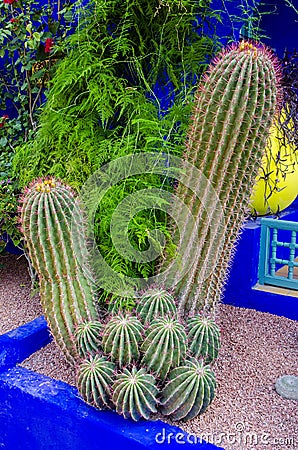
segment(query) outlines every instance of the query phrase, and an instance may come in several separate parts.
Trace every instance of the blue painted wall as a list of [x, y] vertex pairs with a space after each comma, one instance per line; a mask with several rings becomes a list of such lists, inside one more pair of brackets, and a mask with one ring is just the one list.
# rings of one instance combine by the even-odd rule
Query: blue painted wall
[[[262, 0], [260, 3], [260, 11], [272, 11], [272, 14], [262, 16], [261, 26], [268, 38], [263, 40], [275, 50], [279, 57], [283, 57], [285, 50], [292, 51], [295, 49], [298, 50], [298, 15], [291, 6], [286, 5], [285, 0]], [[297, 8], [297, 0], [293, 0], [292, 2]]]

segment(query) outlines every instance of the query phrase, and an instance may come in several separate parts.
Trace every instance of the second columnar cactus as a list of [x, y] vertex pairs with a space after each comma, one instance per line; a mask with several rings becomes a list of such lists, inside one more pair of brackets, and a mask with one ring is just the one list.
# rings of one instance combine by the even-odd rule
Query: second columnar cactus
[[95, 282], [88, 264], [88, 255], [86, 243], [83, 213], [73, 191], [61, 182], [52, 178], [36, 180], [26, 189], [21, 200], [20, 214], [20, 221], [31, 261], [39, 277], [41, 301], [44, 313], [56, 342], [70, 361], [74, 364], [78, 356], [75, 334], [76, 326], [86, 320], [93, 320], [97, 318], [97, 313], [95, 307], [94, 292]]
[[95, 321], [88, 321], [78, 324], [75, 334], [77, 342], [77, 346], [79, 354], [84, 357], [88, 355], [97, 354], [100, 348], [101, 340], [101, 334], [103, 327], [102, 323], [94, 320]]
[[[180, 268], [172, 282], [176, 287], [180, 314], [185, 316], [200, 312], [202, 309], [209, 310], [221, 299], [224, 284], [235, 244], [243, 223], [248, 213], [251, 193], [258, 173], [269, 132], [280, 98], [279, 80], [280, 70], [277, 59], [264, 45], [245, 42], [233, 45], [220, 53], [205, 75], [195, 96], [193, 111], [184, 157], [196, 170], [189, 170], [186, 174], [184, 184], [180, 183], [176, 194], [189, 209], [194, 223], [190, 230], [190, 220], [189, 215], [184, 219], [182, 206], [175, 209], [175, 216], [179, 216], [181, 222], [185, 224], [180, 236], [181, 250], [184, 256]], [[191, 190], [185, 186], [192, 186]]]

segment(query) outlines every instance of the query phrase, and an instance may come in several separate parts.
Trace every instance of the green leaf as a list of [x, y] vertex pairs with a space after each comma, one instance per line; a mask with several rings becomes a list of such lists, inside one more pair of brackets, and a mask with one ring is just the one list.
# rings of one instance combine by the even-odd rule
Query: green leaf
[[1, 147], [5, 147], [6, 146], [8, 141], [6, 137], [4, 136], [0, 138], [0, 145]]

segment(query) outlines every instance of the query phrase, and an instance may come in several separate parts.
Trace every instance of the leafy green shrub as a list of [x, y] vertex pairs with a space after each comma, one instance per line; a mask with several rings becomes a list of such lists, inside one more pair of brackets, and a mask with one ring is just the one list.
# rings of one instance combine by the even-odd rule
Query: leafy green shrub
[[[33, 139], [18, 148], [14, 161], [14, 172], [19, 174], [22, 187], [37, 176], [56, 175], [78, 190], [89, 176], [105, 163], [128, 154], [149, 151], [171, 152], [178, 154], [182, 152], [193, 90], [193, 83], [200, 76], [217, 47], [217, 40], [204, 31], [209, 19], [216, 15], [211, 9], [209, 0], [197, 1], [190, 0], [167, 2], [141, 0], [136, 2], [113, 0], [107, 1], [93, 0], [88, 5], [77, 30], [61, 49], [69, 52], [67, 57], [61, 61], [53, 79], [47, 101], [40, 118], [40, 125]], [[113, 187], [102, 200], [97, 212], [95, 224], [95, 236], [100, 250], [109, 265], [116, 271], [132, 277], [147, 277], [154, 272], [154, 262], [140, 263], [126, 260], [118, 255], [110, 236], [110, 224], [113, 211], [125, 196], [140, 189], [161, 188], [171, 189], [170, 184], [155, 174], [129, 178]], [[149, 243], [148, 229], [160, 229], [167, 239], [167, 252], [174, 252], [166, 216], [162, 211], [149, 212], [139, 212], [129, 224], [129, 238], [136, 249], [145, 250]], [[167, 99], [162, 104], [155, 93], [159, 88]]]

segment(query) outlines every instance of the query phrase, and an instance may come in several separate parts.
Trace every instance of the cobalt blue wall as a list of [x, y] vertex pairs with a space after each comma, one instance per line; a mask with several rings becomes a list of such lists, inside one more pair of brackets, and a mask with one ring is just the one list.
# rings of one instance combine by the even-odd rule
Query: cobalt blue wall
[[[285, 50], [293, 51], [294, 49], [298, 50], [298, 34], [297, 30], [298, 26], [298, 14], [290, 7], [285, 4], [285, 0], [262, 0], [259, 7], [261, 12], [271, 10], [274, 14], [267, 15], [263, 15], [261, 23], [261, 27], [269, 38], [263, 40], [276, 51], [279, 57], [283, 57]], [[293, 0], [293, 4], [297, 5], [297, 0]]]

